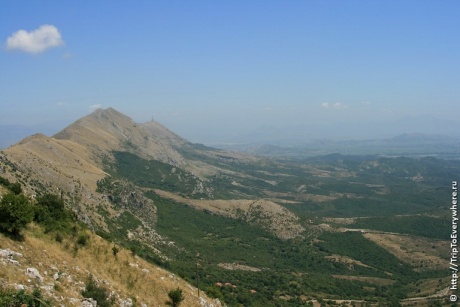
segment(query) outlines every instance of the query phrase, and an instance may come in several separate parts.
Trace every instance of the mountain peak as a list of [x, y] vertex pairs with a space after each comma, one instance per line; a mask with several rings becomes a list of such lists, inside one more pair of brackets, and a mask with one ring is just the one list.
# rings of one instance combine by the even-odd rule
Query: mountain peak
[[113, 108], [97, 109], [92, 113], [76, 121], [54, 136], [55, 138], [69, 140], [73, 141], [86, 147], [93, 152], [95, 156], [100, 157], [114, 151], [129, 151], [149, 159], [155, 159], [175, 165], [178, 165], [182, 159], [176, 148], [188, 142], [178, 136], [165, 127], [156, 122], [149, 122], [145, 124], [136, 123], [134, 120]]
[[111, 107], [104, 109], [103, 108], [99, 108], [92, 112], [90, 115], [98, 116], [103, 115], [123, 115], [122, 113], [115, 109]]
[[96, 119], [100, 121], [111, 121], [113, 122], [118, 121], [122, 121], [126, 123], [124, 124], [132, 125], [135, 123], [134, 122], [131, 118], [124, 114], [113, 108], [110, 107], [106, 109], [99, 108], [87, 116], [84, 117], [80, 120], [89, 119]]

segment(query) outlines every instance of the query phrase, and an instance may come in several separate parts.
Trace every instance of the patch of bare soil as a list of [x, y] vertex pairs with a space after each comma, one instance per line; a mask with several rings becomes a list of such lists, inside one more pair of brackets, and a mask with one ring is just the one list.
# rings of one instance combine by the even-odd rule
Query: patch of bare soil
[[384, 185], [376, 184], [366, 184], [365, 186], [372, 189], [376, 194], [384, 195], [385, 194], [389, 194], [390, 192], [390, 188]]
[[380, 233], [365, 233], [364, 236], [379, 245], [386, 249], [400, 260], [416, 267], [416, 270], [421, 271], [439, 269], [447, 269], [448, 262], [445, 258], [450, 255], [449, 246], [448, 242], [419, 237], [394, 234]]
[[313, 176], [324, 178], [332, 178], [330, 177], [337, 178], [343, 178], [356, 177], [356, 173], [345, 169], [340, 168], [336, 168], [332, 171], [316, 168], [316, 169], [309, 171]]
[[261, 271], [261, 269], [245, 265], [243, 265], [235, 263], [219, 263], [217, 266], [227, 270], [239, 270], [256, 272]]
[[297, 202], [292, 202], [295, 203], [305, 201], [311, 201], [319, 203], [329, 201], [335, 200], [337, 197], [328, 195], [324, 195], [314, 194], [304, 193], [302, 189], [301, 189], [296, 193], [286, 193], [276, 192], [265, 190], [264, 193], [268, 196], [272, 198], [278, 198], [295, 197], [295, 198]]
[[332, 262], [337, 262], [342, 263], [348, 265], [348, 266], [352, 270], [355, 265], [364, 267], [368, 268], [372, 268], [371, 267], [359, 261], [349, 257], [340, 255], [332, 255], [328, 256], [325, 256], [325, 260], [326, 259]]
[[324, 218], [324, 221], [331, 223], [341, 224], [345, 225], [349, 225], [355, 223], [356, 218]]

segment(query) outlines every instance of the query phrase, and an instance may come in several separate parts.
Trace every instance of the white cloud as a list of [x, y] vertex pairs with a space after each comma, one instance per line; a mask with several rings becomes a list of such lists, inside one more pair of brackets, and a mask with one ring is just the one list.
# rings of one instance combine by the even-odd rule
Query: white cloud
[[29, 32], [24, 30], [20, 30], [14, 33], [9, 37], [7, 38], [6, 47], [9, 50], [18, 50], [23, 51], [29, 53], [39, 53], [44, 51], [47, 49], [64, 45], [64, 41], [62, 40], [61, 35], [59, 31], [55, 26], [51, 25], [43, 25], [36, 29]]
[[335, 109], [346, 109], [347, 107], [347, 106], [341, 103], [335, 103], [331, 106]]
[[331, 104], [327, 102], [325, 102], [321, 104], [322, 107], [328, 109], [336, 109], [336, 110], [340, 109], [344, 109], [348, 108], [348, 106], [344, 104], [340, 103], [335, 103]]
[[90, 105], [89, 108], [92, 112], [93, 111], [97, 109], [102, 108], [102, 105], [100, 104], [93, 104], [95, 105]]

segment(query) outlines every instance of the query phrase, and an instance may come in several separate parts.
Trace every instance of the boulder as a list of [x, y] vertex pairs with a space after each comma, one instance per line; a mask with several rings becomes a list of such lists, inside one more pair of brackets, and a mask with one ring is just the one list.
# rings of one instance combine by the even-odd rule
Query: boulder
[[35, 268], [27, 268], [26, 271], [26, 275], [31, 278], [37, 279], [41, 282], [43, 282], [43, 278], [40, 274], [38, 270]]

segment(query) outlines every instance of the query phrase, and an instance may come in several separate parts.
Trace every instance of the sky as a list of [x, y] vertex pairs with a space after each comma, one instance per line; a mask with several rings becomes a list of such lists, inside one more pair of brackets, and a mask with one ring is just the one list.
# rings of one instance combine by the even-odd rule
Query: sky
[[0, 6], [0, 126], [33, 126], [54, 133], [98, 108], [112, 107], [141, 123], [153, 119], [194, 142], [206, 143], [231, 141], [232, 136], [250, 134], [265, 129], [277, 129], [287, 134], [304, 129], [308, 136], [334, 136], [334, 132], [348, 131], [346, 137], [352, 138], [357, 132], [370, 131], [374, 123], [380, 123], [375, 127], [395, 126], [403, 121], [417, 121], [422, 132], [455, 129], [460, 111], [460, 2], [412, 0], [400, 1], [313, 1], [260, 1], [174, 1], [74, 1], [2, 0]]

